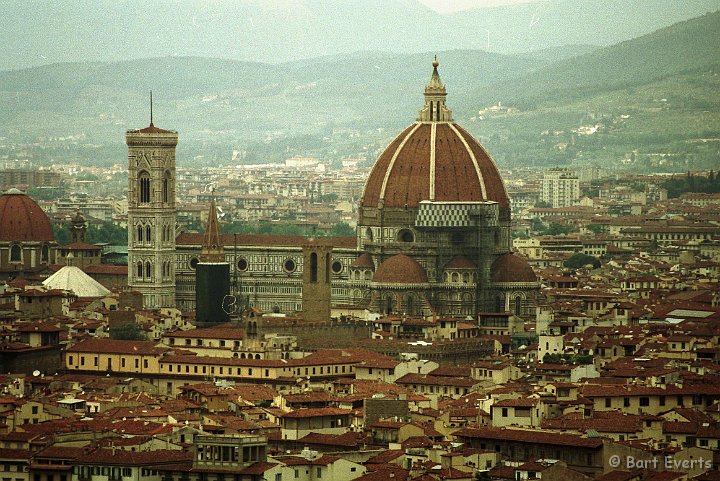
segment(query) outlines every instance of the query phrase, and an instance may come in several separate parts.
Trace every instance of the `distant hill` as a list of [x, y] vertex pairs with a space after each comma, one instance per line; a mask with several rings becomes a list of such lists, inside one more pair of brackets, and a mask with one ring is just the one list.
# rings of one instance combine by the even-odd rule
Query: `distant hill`
[[[148, 125], [148, 90], [155, 91], [155, 124], [180, 131], [179, 163], [208, 166], [229, 161], [233, 151], [241, 151], [248, 162], [279, 161], [295, 154], [318, 155], [329, 160], [365, 152], [371, 160], [399, 129], [413, 121], [423, 102], [422, 91], [430, 75], [433, 52], [417, 54], [392, 54], [385, 52], [356, 52], [277, 64], [191, 57], [168, 57], [117, 62], [63, 63], [0, 73], [0, 159], [31, 157], [42, 163], [72, 160], [100, 164], [125, 163], [124, 130]], [[440, 74], [448, 89], [448, 104], [457, 119], [482, 141], [503, 166], [594, 163], [632, 167], [684, 169], [718, 162], [714, 138], [720, 136], [719, 53], [712, 40], [720, 31], [720, 11], [605, 48], [566, 46], [518, 55], [504, 55], [477, 50], [439, 51]], [[481, 110], [498, 102], [511, 110]]]
[[0, 69], [16, 69], [51, 63], [86, 61], [110, 62], [171, 56], [188, 56], [279, 63], [328, 55], [346, 54], [357, 51], [389, 51], [402, 54], [459, 49], [488, 49], [496, 53], [524, 53], [572, 44], [606, 46], [640, 36], [676, 22], [698, 16], [720, 8], [720, 0], [539, 0], [517, 5], [469, 10], [441, 16], [415, 0], [291, 0], [276, 1], [256, 0], [122, 0], [51, 0], [27, 2], [0, 0], [0, 29], [3, 33], [0, 45]]
[[498, 86], [495, 95], [504, 99], [554, 98], [559, 95], [574, 97], [603, 90], [644, 84], [677, 74], [717, 70], [720, 65], [720, 49], [713, 39], [717, 39], [720, 32], [720, 11], [682, 22], [641, 37], [562, 61]]

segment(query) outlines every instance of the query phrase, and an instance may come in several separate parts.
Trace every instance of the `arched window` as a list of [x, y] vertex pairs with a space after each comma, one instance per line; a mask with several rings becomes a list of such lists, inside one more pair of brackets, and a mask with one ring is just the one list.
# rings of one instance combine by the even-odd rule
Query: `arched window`
[[163, 201], [164, 203], [168, 203], [170, 198], [170, 179], [171, 181], [170, 172], [166, 171], [164, 175], [163, 181], [162, 184], [162, 195]]
[[151, 198], [150, 193], [150, 174], [146, 171], [141, 171], [138, 176], [138, 199], [140, 203], [149, 203]]
[[521, 315], [522, 301], [521, 297], [517, 296], [514, 301], [514, 313], [517, 317]]
[[453, 273], [452, 274], [452, 282], [455, 283], [459, 282], [459, 273], [455, 272]]
[[373, 241], [373, 236], [372, 229], [368, 227], [366, 230], [365, 235], [368, 241]]
[[405, 300], [405, 309], [404, 309], [408, 314], [413, 315], [415, 314], [415, 300], [413, 295], [408, 295]]
[[138, 225], [137, 228], [137, 241], [139, 242], [143, 242], [143, 227], [140, 225]]
[[137, 265], [137, 276], [138, 278], [142, 278], [143, 276], [143, 264], [142, 262], [138, 262]]
[[317, 253], [313, 252], [310, 256], [310, 282], [315, 283], [317, 282], [318, 272], [318, 264]]
[[16, 244], [12, 245], [12, 246], [10, 250], [10, 261], [13, 262], [21, 262], [22, 252], [20, 245]]
[[145, 265], [145, 270], [146, 278], [150, 279], [152, 276], [152, 266], [150, 262], [151, 261], [147, 261]]
[[325, 277], [324, 282], [328, 283], [331, 281], [330, 280], [331, 258], [329, 253], [327, 253], [325, 259]]
[[151, 235], [151, 226], [147, 225], [149, 226], [146, 226], [146, 241], [149, 242], [152, 240]]
[[391, 295], [387, 297], [386, 302], [386, 313], [389, 314], [394, 312], [395, 308], [395, 302], [392, 296]]
[[495, 300], [495, 312], [503, 312], [504, 310], [504, 301], [502, 296], [497, 296]]
[[42, 247], [41, 254], [41, 258], [42, 262], [49, 262], [49, 246], [47, 245], [43, 245]]

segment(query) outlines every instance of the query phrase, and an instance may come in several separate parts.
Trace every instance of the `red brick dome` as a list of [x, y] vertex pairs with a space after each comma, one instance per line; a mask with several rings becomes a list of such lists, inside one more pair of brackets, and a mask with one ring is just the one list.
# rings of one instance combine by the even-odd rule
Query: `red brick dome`
[[474, 269], [477, 267], [475, 262], [464, 256], [456, 256], [447, 263], [444, 268], [447, 269]]
[[373, 277], [373, 282], [384, 283], [410, 284], [427, 283], [428, 279], [425, 269], [414, 259], [403, 254], [393, 256], [381, 263]]
[[379, 207], [382, 201], [384, 207], [417, 207], [421, 201], [495, 201], [504, 206], [509, 206], [509, 199], [497, 166], [483, 147], [466, 130], [451, 122], [416, 122], [395, 138], [377, 160], [366, 182], [361, 207]]
[[510, 253], [502, 255], [495, 260], [491, 268], [491, 280], [495, 283], [532, 283], [537, 282], [537, 278], [532, 268], [525, 259]]
[[54, 234], [49, 219], [34, 200], [17, 189], [11, 189], [0, 196], [0, 241], [10, 242], [14, 241], [27, 242], [54, 242]]
[[357, 258], [351, 263], [350, 267], [359, 268], [365, 268], [374, 269], [374, 264], [371, 257], [368, 253], [364, 252]]

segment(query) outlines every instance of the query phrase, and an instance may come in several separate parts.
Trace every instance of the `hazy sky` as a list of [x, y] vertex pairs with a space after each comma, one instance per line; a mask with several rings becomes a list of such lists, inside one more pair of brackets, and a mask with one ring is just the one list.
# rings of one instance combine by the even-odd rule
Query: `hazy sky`
[[422, 3], [436, 11], [442, 13], [447, 13], [462, 10], [484, 7], [490, 7], [504, 5], [527, 3], [533, 2], [539, 0], [418, 0]]

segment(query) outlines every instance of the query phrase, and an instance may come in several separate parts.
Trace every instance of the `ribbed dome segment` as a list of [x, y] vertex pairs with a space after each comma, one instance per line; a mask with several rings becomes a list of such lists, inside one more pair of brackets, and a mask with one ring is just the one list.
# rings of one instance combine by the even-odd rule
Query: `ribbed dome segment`
[[373, 282], [384, 283], [412, 284], [427, 283], [428, 279], [426, 271], [419, 263], [409, 256], [402, 254], [398, 254], [384, 261], [378, 268], [373, 277]]
[[509, 200], [501, 177], [496, 165], [484, 148], [466, 131], [456, 124], [439, 122], [427, 123], [418, 122], [409, 127], [398, 136], [378, 158], [367, 180], [362, 201], [362, 207], [378, 207], [382, 200], [384, 207], [417, 207], [421, 201], [495, 201], [504, 206], [509, 206]]
[[54, 234], [49, 220], [47, 216], [33, 199], [16, 189], [10, 189], [0, 197], [0, 241], [54, 242]]
[[492, 272], [491, 279], [493, 283], [532, 283], [537, 282], [537, 278], [532, 268], [526, 260], [511, 253], [507, 253], [496, 259], [491, 268]]

